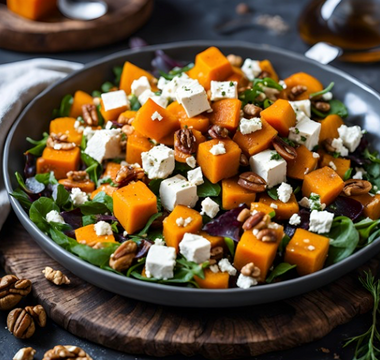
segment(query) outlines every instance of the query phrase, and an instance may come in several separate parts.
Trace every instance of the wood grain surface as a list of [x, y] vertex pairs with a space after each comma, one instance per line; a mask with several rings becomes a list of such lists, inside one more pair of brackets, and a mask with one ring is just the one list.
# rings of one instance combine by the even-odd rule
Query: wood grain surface
[[[47, 255], [37, 246], [13, 215], [9, 218], [0, 234], [0, 258], [7, 272], [31, 280], [33, 284], [33, 295], [46, 309], [49, 317], [68, 331], [78, 336], [114, 349], [129, 353], [162, 356], [177, 354], [189, 356], [200, 354], [208, 358], [219, 359], [235, 359], [294, 347], [323, 337], [338, 325], [350, 321], [354, 316], [370, 311], [372, 304], [372, 298], [359, 283], [358, 277], [362, 271], [370, 269], [375, 272], [379, 266], [379, 259], [375, 258], [359, 269], [333, 283], [318, 290], [284, 301], [264, 305], [231, 309], [197, 309], [171, 308], [128, 299], [97, 288], [83, 281], [66, 270]], [[58, 287], [46, 280], [41, 272], [46, 265], [61, 270], [71, 278], [71, 285]]]
[[58, 12], [44, 21], [32, 21], [19, 16], [8, 10], [5, 4], [0, 4], [0, 47], [11, 50], [27, 52], [58, 52], [76, 50], [83, 50], [101, 46], [115, 42], [127, 37], [143, 25], [148, 19], [152, 11], [153, 5], [153, 0], [106, 0], [109, 6], [109, 10], [107, 14], [98, 19], [90, 21], [81, 21], [71, 20], [64, 17]]

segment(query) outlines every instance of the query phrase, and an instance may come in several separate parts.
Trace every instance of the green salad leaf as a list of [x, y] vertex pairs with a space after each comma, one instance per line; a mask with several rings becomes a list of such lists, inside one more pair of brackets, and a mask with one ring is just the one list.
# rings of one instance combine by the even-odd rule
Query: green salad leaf
[[31, 220], [35, 223], [40, 230], [46, 233], [50, 230], [50, 226], [46, 219], [46, 216], [50, 211], [55, 210], [60, 213], [60, 207], [51, 199], [46, 197], [42, 197], [32, 203], [29, 212], [29, 216]]
[[339, 117], [346, 118], [348, 115], [348, 111], [346, 107], [341, 101], [336, 99], [333, 99], [327, 102], [330, 104], [330, 110], [327, 112], [322, 112], [318, 110], [313, 106], [311, 106], [311, 111], [317, 116], [322, 119], [326, 118], [327, 116], [335, 114], [341, 116]]
[[53, 112], [53, 118], [64, 117], [68, 117], [70, 113], [71, 107], [73, 103], [74, 98], [73, 97], [71, 94], [66, 94], [62, 99], [59, 109], [54, 109]]
[[48, 173], [35, 174], [35, 178], [38, 182], [42, 183], [46, 186], [50, 184], [53, 185], [58, 184], [58, 182], [56, 179], [53, 171], [52, 171]]
[[81, 211], [83, 215], [89, 215], [104, 214], [108, 212], [113, 214], [113, 201], [112, 197], [106, 194], [105, 192], [101, 191], [90, 201], [85, 202], [84, 204], [80, 206]]
[[335, 84], [333, 83], [335, 82], [331, 82], [326, 88], [318, 92], [313, 93], [308, 96], [312, 99], [316, 97], [318, 97], [327, 93], [331, 91]]
[[221, 187], [218, 183], [214, 184], [210, 182], [207, 178], [204, 177], [204, 183], [198, 186], [197, 187], [197, 193], [198, 197], [218, 197], [221, 191]]
[[72, 203], [71, 199], [70, 194], [65, 188], [62, 184], [58, 184], [56, 189], [55, 198], [54, 198], [54, 194], [53, 192], [53, 197], [54, 199], [56, 204], [62, 209], [66, 210], [70, 210], [72, 207]]
[[20, 204], [25, 208], [29, 210], [32, 204], [32, 203], [30, 199], [26, 193], [20, 188], [18, 188], [14, 190], [10, 195], [20, 202]]
[[108, 81], [106, 82], [101, 85], [101, 89], [103, 93], [107, 93], [108, 92], [114, 87], [114, 84]]
[[163, 215], [161, 212], [160, 212], [153, 214], [149, 219], [143, 229], [136, 235], [141, 236], [142, 236], [148, 233], [150, 227], [155, 220]]
[[90, 179], [96, 184], [98, 183], [98, 180], [103, 170], [101, 164], [94, 159], [88, 155], [82, 150], [81, 153], [81, 159], [86, 166], [87, 166], [86, 171], [89, 175]]
[[195, 65], [192, 63], [189, 64], [181, 68], [180, 67], [176, 67], [172, 69], [169, 73], [166, 73], [160, 70], [159, 71], [160, 75], [166, 79], [167, 80], [171, 80], [175, 77], [177, 76], [181, 76], [181, 74], [190, 70]]
[[49, 134], [45, 132], [43, 134], [43, 138], [40, 140], [34, 140], [29, 137], [26, 138], [27, 141], [33, 145], [35, 145], [35, 146], [25, 152], [36, 156], [41, 156], [44, 149], [45, 149], [47, 140], [49, 136]]
[[224, 237], [224, 241], [232, 257], [233, 255], [234, 257], [235, 251], [235, 244], [234, 240], [228, 237]]
[[118, 86], [119, 86], [123, 69], [123, 67], [121, 66], [114, 66], [113, 68], [113, 72], [115, 77], [114, 79], [114, 83]]
[[278, 264], [271, 272], [268, 276], [266, 280], [267, 283], [271, 283], [274, 279], [282, 275], [295, 268], [298, 265], [292, 265], [288, 263], [283, 262], [283, 263]]
[[141, 105], [138, 100], [138, 99], [135, 95], [131, 95], [129, 98], [130, 103], [130, 107], [132, 111], [136, 111], [140, 109]]

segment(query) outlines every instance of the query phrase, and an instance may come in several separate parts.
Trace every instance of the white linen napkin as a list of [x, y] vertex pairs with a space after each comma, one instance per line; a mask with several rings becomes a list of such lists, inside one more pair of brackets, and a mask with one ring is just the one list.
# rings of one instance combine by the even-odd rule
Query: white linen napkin
[[[4, 142], [10, 128], [24, 107], [36, 96], [48, 86], [72, 72], [81, 68], [83, 64], [58, 60], [40, 58], [1, 65], [0, 66], [0, 162], [0, 169], [2, 168], [2, 161]], [[3, 172], [0, 170], [0, 229], [6, 219], [10, 209], [8, 195], [4, 188]]]

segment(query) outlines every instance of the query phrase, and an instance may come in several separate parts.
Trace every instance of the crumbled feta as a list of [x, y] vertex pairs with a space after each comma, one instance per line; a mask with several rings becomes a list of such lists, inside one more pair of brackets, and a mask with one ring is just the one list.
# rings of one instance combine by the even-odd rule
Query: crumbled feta
[[210, 216], [208, 217], [213, 218], [216, 216], [220, 209], [219, 205], [209, 197], [206, 197], [201, 203], [202, 209], [200, 214]]
[[172, 80], [167, 82], [161, 89], [162, 91], [161, 96], [167, 99], [174, 100], [176, 100], [176, 93], [178, 89], [184, 86], [188, 86], [194, 83], [198, 83], [197, 80], [191, 79], [186, 73], [182, 73], [177, 76], [175, 76]]
[[191, 184], [198, 185], [196, 186], [203, 184], [204, 182], [202, 171], [200, 167], [198, 167], [194, 169], [187, 172], [187, 176], [188, 180]]
[[74, 206], [78, 206], [82, 205], [86, 202], [88, 201], [88, 195], [79, 188], [73, 188], [71, 191], [70, 197], [72, 201]]
[[62, 216], [55, 210], [51, 210], [50, 212], [46, 214], [46, 220], [48, 223], [53, 222], [63, 224], [65, 224], [65, 222]]
[[170, 83], [170, 80], [168, 80], [161, 76], [158, 80], [157, 85], [157, 87], [159, 90], [163, 90], [165, 87], [166, 86]]
[[190, 183], [186, 178], [181, 175], [177, 175], [161, 182], [159, 192], [162, 204], [165, 209], [172, 211], [176, 205], [183, 205], [191, 207], [194, 207], [198, 200], [197, 191], [197, 186]]
[[335, 138], [334, 140], [333, 138], [331, 145], [335, 150], [336, 152], [340, 154], [340, 156], [344, 157], [348, 155], [348, 150], [343, 144], [343, 140], [340, 138]]
[[321, 234], [327, 233], [330, 231], [334, 216], [334, 214], [327, 211], [321, 211], [313, 210], [310, 215], [310, 218], [309, 231], [314, 232]]
[[76, 120], [74, 124], [74, 126], [75, 130], [79, 133], [83, 133], [84, 129], [85, 129], [83, 125], [82, 127], [82, 123], [80, 121]]
[[191, 217], [189, 217], [185, 219], [182, 217], [180, 217], [176, 219], [176, 224], [180, 227], [185, 227], [189, 225], [193, 220]]
[[218, 265], [214, 264], [216, 265], [213, 265], [209, 266], [209, 268], [213, 273], [217, 273], [219, 272], [219, 268]]
[[299, 122], [296, 126], [289, 129], [289, 139], [297, 143], [301, 144], [305, 146], [311, 151], [317, 144], [318, 146], [320, 132], [321, 128], [321, 124], [318, 122], [309, 119], [309, 118], [305, 117], [304, 119]]
[[293, 192], [293, 190], [292, 186], [284, 182], [282, 182], [280, 186], [277, 190], [277, 194], [280, 201], [284, 202], [282, 203], [287, 203], [289, 200]]
[[112, 128], [113, 124], [111, 121], [108, 121], [105, 126], [106, 131], [107, 130], [110, 130]]
[[162, 144], [153, 147], [150, 151], [141, 153], [142, 165], [143, 169], [147, 174], [149, 179], [157, 179], [155, 178], [163, 179], [167, 178], [174, 170], [175, 164], [174, 150]]
[[147, 90], [151, 90], [151, 86], [147, 77], [145, 76], [143, 76], [138, 79], [133, 81], [131, 85], [131, 93], [138, 97], [145, 91]]
[[94, 229], [96, 233], [97, 236], [113, 235], [112, 229], [110, 224], [104, 221], [99, 221], [94, 225]]
[[214, 145], [213, 146], [209, 151], [212, 154], [216, 156], [219, 155], [225, 154], [226, 152], [226, 150], [223, 142], [219, 141], [219, 143]]
[[345, 125], [341, 125], [338, 129], [339, 136], [342, 140], [344, 145], [350, 152], [354, 152], [359, 145], [363, 134], [362, 133], [360, 126], [356, 126], [348, 127]]
[[168, 100], [165, 98], [161, 96], [155, 94], [153, 91], [149, 90], [145, 90], [139, 97], [138, 95], [138, 100], [141, 105], [144, 105], [148, 100], [149, 99], [153, 100], [154, 102], [164, 108], [166, 108], [168, 104]]
[[221, 272], [227, 272], [229, 275], [234, 276], [236, 275], [237, 271], [232, 265], [227, 258], [223, 258], [218, 262], [218, 266]]
[[363, 179], [363, 177], [367, 172], [361, 167], [355, 167], [355, 170], [356, 172], [354, 176], [351, 177], [354, 179]]
[[240, 121], [240, 125], [239, 126], [240, 132], [244, 135], [250, 134], [262, 129], [262, 122], [260, 118], [254, 117], [256, 118], [247, 119], [243, 117]]
[[129, 105], [129, 101], [124, 90], [120, 90], [116, 91], [109, 91], [111, 92], [101, 94], [101, 98], [103, 103], [104, 109], [106, 111], [117, 109], [124, 107], [128, 107]]
[[123, 237], [127, 237], [128, 236], [128, 232], [124, 230], [123, 235]]
[[328, 92], [322, 95], [322, 99], [325, 101], [329, 101], [332, 100], [333, 96], [332, 92]]
[[192, 261], [199, 264], [204, 262], [210, 259], [211, 244], [208, 240], [201, 236], [189, 233], [185, 233], [182, 240], [179, 244], [180, 253], [185, 256], [188, 261]]
[[312, 152], [313, 158], [317, 158], [316, 159], [320, 158], [320, 155], [316, 152]]
[[261, 67], [260, 66], [260, 61], [254, 60], [247, 58], [245, 60], [241, 69], [249, 80], [251, 81], [255, 79], [262, 71]]
[[194, 156], [190, 156], [186, 158], [186, 162], [188, 166], [189, 165], [191, 168], [195, 168], [196, 166], [196, 160]]
[[102, 163], [103, 160], [108, 159], [116, 158], [120, 156], [122, 152], [121, 145], [121, 133], [120, 129], [113, 129], [109, 130], [103, 129], [101, 130], [96, 130], [91, 138], [88, 140], [86, 149], [83, 151], [88, 155], [100, 163]]
[[250, 276], [246, 276], [242, 274], [240, 274], [237, 281], [237, 285], [238, 287], [243, 289], [247, 289], [258, 284], [257, 280]]
[[299, 205], [304, 206], [302, 207], [308, 208], [312, 210], [323, 210], [326, 208], [326, 204], [320, 202], [320, 197], [318, 194], [312, 193], [311, 192], [310, 198], [304, 197], [299, 201]]
[[154, 244], [150, 248], [146, 257], [145, 270], [146, 276], [149, 278], [153, 277], [158, 279], [162, 279], [166, 280], [171, 278], [174, 276], [173, 272], [176, 261], [176, 251], [174, 247], [163, 246]]
[[184, 108], [188, 117], [193, 117], [211, 109], [205, 89], [197, 82], [199, 81], [194, 81], [188, 85], [184, 85], [177, 89], [176, 94], [176, 99]]
[[96, 130], [93, 130], [91, 126], [88, 126], [84, 128], [83, 133], [83, 137], [84, 135], [87, 139], [88, 142], [92, 137], [95, 134]]
[[277, 204], [273, 203], [271, 203], [270, 206], [271, 208], [276, 209], [278, 208]]
[[301, 223], [301, 219], [300, 215], [299, 215], [296, 213], [292, 215], [289, 220], [289, 224], [295, 226], [299, 225]]
[[159, 120], [157, 121], [161, 121], [163, 118], [160, 113], [159, 114], [156, 110], [152, 115], [151, 117], [152, 121]]
[[224, 99], [233, 99], [238, 97], [237, 85], [237, 81], [211, 81], [211, 101], [216, 101]]
[[161, 238], [156, 238], [154, 241], [154, 245], [161, 246], [165, 246], [166, 244], [166, 242]]
[[314, 251], [315, 249], [316, 248], [312, 245], [310, 245], [306, 248], [310, 251]]
[[329, 162], [329, 167], [331, 167], [335, 172], [337, 169], [337, 168], [334, 162], [332, 161]]
[[282, 158], [278, 159], [272, 159], [273, 155], [273, 150], [266, 150], [261, 152], [250, 157], [249, 163], [250, 163], [251, 170], [263, 178], [267, 183], [268, 188], [271, 188], [276, 185], [286, 181], [286, 173], [287, 165], [286, 161]]
[[297, 123], [298, 122], [306, 118], [310, 118], [311, 116], [311, 101], [309, 100], [302, 100], [298, 101], [289, 101], [289, 103], [292, 107], [296, 114]]

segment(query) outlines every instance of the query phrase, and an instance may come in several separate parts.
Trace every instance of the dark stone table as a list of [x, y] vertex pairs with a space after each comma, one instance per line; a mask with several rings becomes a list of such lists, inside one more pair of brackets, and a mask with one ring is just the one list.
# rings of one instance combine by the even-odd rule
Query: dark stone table
[[[141, 37], [151, 44], [165, 43], [185, 40], [212, 39], [244, 40], [254, 43], [264, 43], [295, 51], [302, 54], [309, 48], [301, 40], [297, 33], [297, 19], [302, 7], [306, 4], [306, 0], [264, 0], [246, 1], [255, 14], [261, 14], [280, 15], [288, 24], [290, 28], [288, 32], [282, 35], [278, 35], [261, 27], [251, 26], [229, 35], [221, 35], [215, 31], [216, 26], [237, 16], [235, 12], [235, 6], [241, 1], [231, 0], [157, 0], [151, 20], [140, 30], [134, 35]], [[38, 351], [35, 359], [42, 359], [43, 353], [57, 344], [70, 344], [82, 347], [97, 360], [140, 360], [149, 358], [119, 353], [77, 338], [56, 325], [50, 321], [46, 329], [38, 331], [29, 341], [16, 340], [5, 328], [6, 324], [6, 311], [0, 314], [0, 349], [0, 360], [6, 360], [11, 359], [18, 349], [25, 346], [31, 346]], [[367, 330], [371, 323], [370, 313], [357, 318], [348, 324], [338, 327], [322, 340], [290, 350], [257, 357], [257, 360], [282, 360], [305, 359], [312, 360], [343, 359], [353, 359], [353, 347], [342, 348], [344, 340]], [[70, 60], [86, 63], [118, 51], [128, 48], [128, 38], [122, 42], [91, 51], [56, 54], [44, 54], [18, 53], [0, 50], [0, 63], [13, 62], [41, 56]], [[349, 73], [380, 92], [380, 64], [346, 64], [336, 61], [331, 64]], [[0, 277], [4, 271], [0, 269]]]

